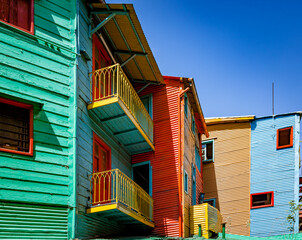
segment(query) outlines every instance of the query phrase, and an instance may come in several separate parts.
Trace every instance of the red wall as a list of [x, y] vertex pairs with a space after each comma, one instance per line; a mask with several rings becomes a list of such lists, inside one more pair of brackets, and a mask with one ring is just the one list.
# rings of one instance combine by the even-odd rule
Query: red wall
[[[154, 202], [154, 219], [155, 225], [154, 234], [162, 236], [170, 236], [179, 237], [179, 195], [178, 185], [179, 143], [179, 110], [178, 101], [181, 83], [178, 78], [173, 78], [169, 79], [165, 78], [166, 85], [154, 85], [147, 88], [140, 93], [141, 96], [151, 93], [153, 98], [153, 110], [154, 136], [155, 152], [151, 152], [135, 155], [132, 156], [132, 164], [147, 161], [151, 161], [152, 171], [152, 195]], [[197, 199], [202, 189], [202, 178], [197, 169], [197, 177], [196, 181], [197, 189]], [[140, 89], [138, 85], [136, 89]]]
[[178, 146], [179, 142], [178, 135], [179, 131], [178, 126], [178, 97], [180, 82], [173, 80], [165, 80], [167, 85], [151, 86], [144, 90], [140, 95], [152, 93], [153, 101], [154, 140], [155, 146], [155, 152], [149, 152], [132, 156], [132, 163], [147, 161], [151, 162], [153, 176], [152, 177], [152, 196], [154, 200], [154, 218], [155, 226], [154, 233], [158, 235], [169, 236], [179, 236], [179, 231], [178, 186]]

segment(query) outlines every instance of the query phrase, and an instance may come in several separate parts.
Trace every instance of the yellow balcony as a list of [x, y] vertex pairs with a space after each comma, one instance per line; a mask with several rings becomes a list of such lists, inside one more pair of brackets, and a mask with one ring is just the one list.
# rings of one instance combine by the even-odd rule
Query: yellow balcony
[[93, 111], [105, 127], [106, 129], [110, 130], [120, 143], [132, 154], [154, 150], [153, 139], [153, 122], [150, 116], [138, 95], [124, 72], [119, 64], [117, 64], [97, 70], [92, 73], [91, 84], [91, 102], [88, 106], [88, 110]]
[[190, 234], [193, 235], [198, 235], [199, 233], [199, 225], [201, 228], [202, 237], [203, 237], [207, 239], [211, 237], [212, 233], [216, 233], [221, 232], [221, 228], [222, 218], [221, 213], [215, 208], [207, 203], [196, 205], [190, 207]]
[[115, 219], [126, 224], [130, 224], [137, 225], [137, 227], [154, 227], [153, 218], [153, 200], [143, 189], [127, 176], [118, 169], [111, 170], [90, 174], [90, 200], [91, 198], [90, 206], [87, 210], [87, 213], [92, 214], [98, 214], [108, 216], [112, 219]]

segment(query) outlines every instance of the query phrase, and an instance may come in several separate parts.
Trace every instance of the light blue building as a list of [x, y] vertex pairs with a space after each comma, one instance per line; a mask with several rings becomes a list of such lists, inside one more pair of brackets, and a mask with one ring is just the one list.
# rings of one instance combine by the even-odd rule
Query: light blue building
[[[250, 208], [250, 235], [262, 237], [267, 236], [289, 234], [289, 225], [286, 219], [289, 213], [289, 202], [293, 200], [297, 205], [299, 201], [299, 151], [300, 129], [301, 111], [295, 113], [291, 113], [265, 117], [255, 118], [251, 123], [251, 155], [250, 178], [251, 207]], [[299, 217], [297, 213], [296, 220], [295, 232], [298, 232]]]

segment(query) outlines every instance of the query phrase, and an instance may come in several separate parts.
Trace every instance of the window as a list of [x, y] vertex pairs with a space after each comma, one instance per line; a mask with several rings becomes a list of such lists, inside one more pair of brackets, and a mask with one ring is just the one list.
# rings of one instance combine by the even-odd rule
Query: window
[[144, 96], [143, 97], [142, 95], [141, 100], [143, 104], [150, 116], [152, 119], [152, 95], [150, 94]]
[[33, 106], [28, 104], [18, 102], [4, 98], [0, 98], [0, 107], [1, 111], [0, 116], [0, 151], [10, 152], [15, 153], [26, 155], [33, 155]]
[[184, 171], [184, 190], [187, 194], [188, 192], [188, 175], [186, 171]]
[[186, 93], [184, 95], [184, 108], [185, 116], [189, 115], [188, 114], [188, 99]]
[[293, 145], [293, 128], [292, 126], [290, 127], [279, 129], [277, 131], [277, 149], [287, 148], [288, 147], [292, 147]]
[[199, 151], [199, 149], [195, 144], [195, 163], [199, 171], [200, 173], [201, 171], [201, 159]]
[[208, 141], [204, 141], [202, 144], [202, 161], [205, 162], [213, 162], [214, 158], [214, 141], [212, 140]]
[[193, 113], [192, 116], [192, 124], [191, 129], [192, 127], [192, 131], [195, 135], [195, 120], [193, 116]]
[[196, 205], [196, 167], [195, 169], [194, 164], [192, 164], [192, 205]]
[[274, 192], [269, 192], [257, 193], [251, 194], [251, 209], [258, 208], [266, 207], [270, 207], [274, 206]]
[[210, 205], [214, 207], [216, 207], [216, 199], [214, 198], [210, 199], [206, 199], [202, 202], [207, 203]]
[[8, 23], [8, 24], [30, 33], [33, 34], [34, 26], [34, 0], [1, 0], [0, 5], [0, 21]]

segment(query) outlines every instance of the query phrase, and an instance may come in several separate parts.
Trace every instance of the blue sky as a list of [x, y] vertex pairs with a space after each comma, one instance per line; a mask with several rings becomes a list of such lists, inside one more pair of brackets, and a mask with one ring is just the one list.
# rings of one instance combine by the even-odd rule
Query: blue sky
[[135, 9], [155, 58], [163, 75], [189, 77], [194, 78], [205, 117], [230, 116], [250, 115], [263, 116], [272, 114], [272, 98], [271, 94], [272, 82], [275, 82], [275, 113], [278, 114], [302, 110], [302, 1], [254, 0], [189, 0], [185, 1], [171, 0], [130, 0], [126, 1], [107, 0], [107, 3], [130, 3], [134, 4]]

